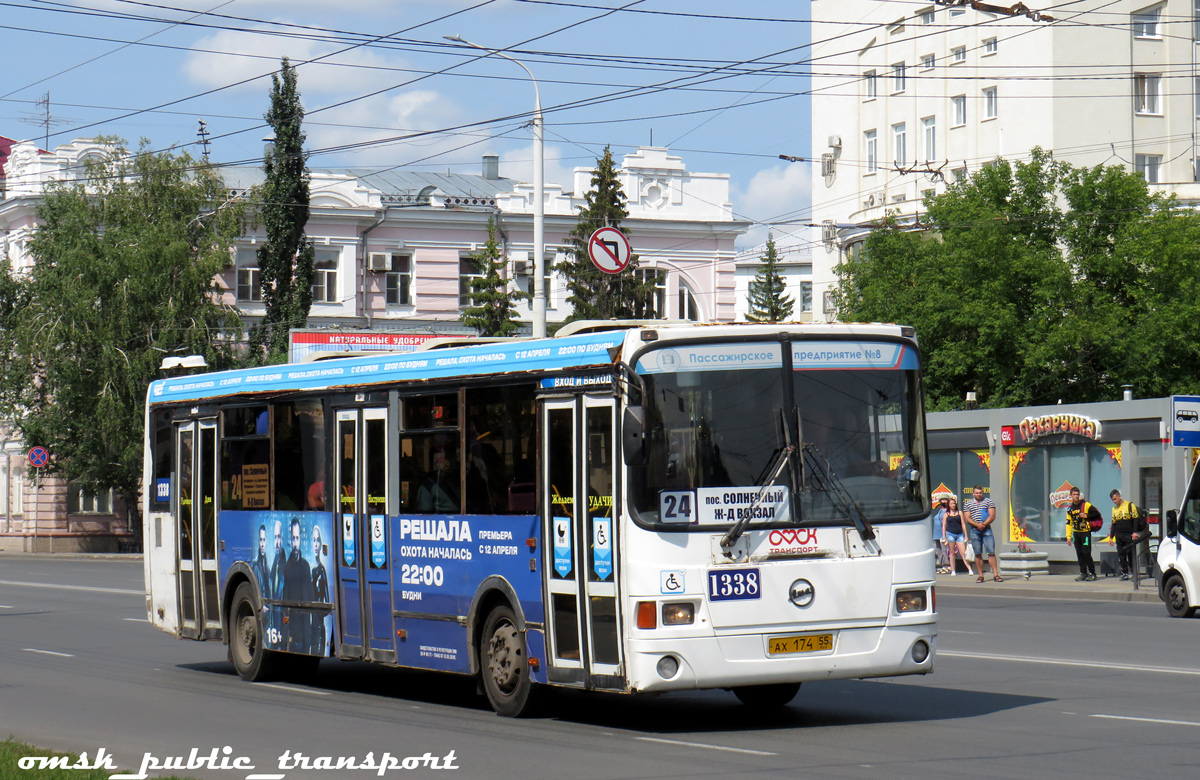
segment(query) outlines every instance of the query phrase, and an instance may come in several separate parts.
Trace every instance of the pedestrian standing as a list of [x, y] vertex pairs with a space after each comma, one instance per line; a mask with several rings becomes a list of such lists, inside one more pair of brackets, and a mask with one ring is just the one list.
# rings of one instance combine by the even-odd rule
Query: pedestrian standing
[[951, 573], [952, 569], [946, 565], [947, 555], [943, 527], [943, 518], [948, 505], [949, 498], [943, 496], [938, 502], [931, 516], [932, 522], [932, 533], [935, 550], [936, 565], [938, 574]]
[[1136, 563], [1135, 549], [1141, 541], [1147, 537], [1149, 530], [1145, 512], [1131, 502], [1124, 501], [1119, 490], [1115, 489], [1109, 493], [1114, 505], [1110, 530], [1109, 546], [1112, 546], [1115, 539], [1121, 570], [1120, 580], [1130, 580]]
[[1074, 546], [1081, 575], [1075, 581], [1092, 581], [1097, 580], [1092, 552], [1092, 532], [1101, 528], [1103, 524], [1102, 515], [1096, 507], [1083, 499], [1079, 488], [1073, 487], [1069, 490], [1070, 504], [1066, 514], [1067, 543]]
[[984, 583], [983, 556], [987, 554], [994, 582], [1004, 582], [999, 572], [995, 550], [995, 541], [992, 527], [996, 514], [995, 505], [991, 498], [984, 498], [983, 487], [976, 485], [973, 489], [973, 498], [967, 501], [964, 508], [968, 525], [968, 537], [974, 550], [977, 566], [977, 583]]
[[957, 552], [969, 574], [972, 566], [966, 557], [966, 537], [964, 525], [964, 514], [959, 508], [957, 499], [950, 498], [947, 509], [943, 514], [942, 535], [943, 545], [947, 547], [949, 559], [949, 568], [951, 576], [956, 574], [955, 552]]

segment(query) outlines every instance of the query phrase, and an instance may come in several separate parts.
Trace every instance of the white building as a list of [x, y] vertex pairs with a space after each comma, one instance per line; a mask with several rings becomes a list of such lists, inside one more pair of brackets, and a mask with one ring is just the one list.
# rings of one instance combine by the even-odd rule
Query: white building
[[[778, 269], [786, 288], [784, 294], [792, 299], [793, 305], [792, 321], [802, 322], [821, 321], [821, 313], [814, 313], [812, 245], [808, 242], [794, 239], [785, 243], [776, 237], [776, 254], [778, 258]], [[735, 284], [735, 322], [745, 322], [749, 307], [750, 286], [760, 272], [767, 245], [763, 244], [739, 253], [735, 260], [734, 280]]]
[[1191, 0], [1085, 0], [1073, 3], [1044, 3], [1051, 20], [983, 11], [970, 6], [848, 0], [813, 0], [813, 98], [812, 103], [813, 219], [822, 233], [813, 254], [814, 296], [821, 302], [835, 280], [834, 268], [845, 254], [855, 252], [871, 225], [892, 211], [903, 221], [920, 215], [925, 192], [943, 192], [947, 184], [998, 157], [1023, 159], [1035, 145], [1074, 165], [1123, 164], [1142, 173], [1158, 189], [1174, 192], [1184, 201], [1200, 201], [1197, 167], [1197, 31], [1200, 27], [1200, 5]]

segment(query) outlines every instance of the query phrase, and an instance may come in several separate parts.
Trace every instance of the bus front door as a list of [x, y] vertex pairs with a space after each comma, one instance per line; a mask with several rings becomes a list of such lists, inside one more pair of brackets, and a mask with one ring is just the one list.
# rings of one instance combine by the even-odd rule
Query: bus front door
[[216, 547], [217, 455], [215, 418], [175, 423], [175, 471], [177, 483], [174, 492], [173, 510], [175, 518], [178, 571], [178, 595], [180, 636], [194, 639], [216, 639], [221, 637], [220, 606], [218, 587]]
[[549, 400], [543, 403], [543, 494], [542, 498], [544, 566], [548, 601], [546, 609], [550, 682], [579, 684], [590, 689], [623, 690], [624, 682], [620, 637], [618, 525], [614, 509], [616, 464], [614, 460], [614, 400], [582, 396], [564, 400]]
[[390, 551], [387, 544], [389, 507], [388, 492], [388, 409], [379, 407], [337, 411], [334, 459], [337, 479], [338, 565], [340, 652], [341, 657], [395, 662]]

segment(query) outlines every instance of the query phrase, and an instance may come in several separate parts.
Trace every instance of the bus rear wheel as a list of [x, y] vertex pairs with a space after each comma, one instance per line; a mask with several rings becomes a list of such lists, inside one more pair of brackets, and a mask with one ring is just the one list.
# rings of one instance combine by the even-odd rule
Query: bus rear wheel
[[230, 609], [229, 622], [231, 655], [236, 671], [241, 679], [253, 682], [272, 679], [279, 671], [278, 654], [263, 647], [265, 636], [261, 611], [253, 586], [248, 582], [244, 582], [236, 589]]
[[1195, 614], [1196, 608], [1190, 605], [1190, 599], [1184, 581], [1180, 575], [1176, 574], [1170, 577], [1163, 586], [1163, 597], [1168, 613], [1171, 617], [1184, 618], [1190, 618]]
[[493, 608], [485, 621], [479, 645], [479, 665], [484, 689], [490, 704], [497, 714], [507, 717], [518, 717], [530, 714], [534, 703], [534, 694], [526, 645], [523, 633], [518, 630], [515, 614], [507, 605]]
[[801, 686], [799, 682], [735, 687], [733, 691], [736, 697], [744, 704], [751, 707], [765, 709], [772, 709], [784, 707], [796, 696]]

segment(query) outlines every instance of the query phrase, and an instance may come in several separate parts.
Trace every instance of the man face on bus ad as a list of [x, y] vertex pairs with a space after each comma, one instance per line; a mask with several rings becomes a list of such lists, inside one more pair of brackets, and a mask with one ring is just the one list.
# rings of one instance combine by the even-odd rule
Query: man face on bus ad
[[258, 535], [259, 537], [259, 557], [265, 560], [266, 556], [266, 533], [265, 526], [260, 526]]
[[300, 524], [297, 518], [292, 520], [291, 527], [291, 558], [296, 559], [302, 557], [302, 552], [300, 548], [301, 540]]
[[281, 522], [276, 520], [274, 527], [275, 551], [277, 557], [283, 554], [282, 531]]

